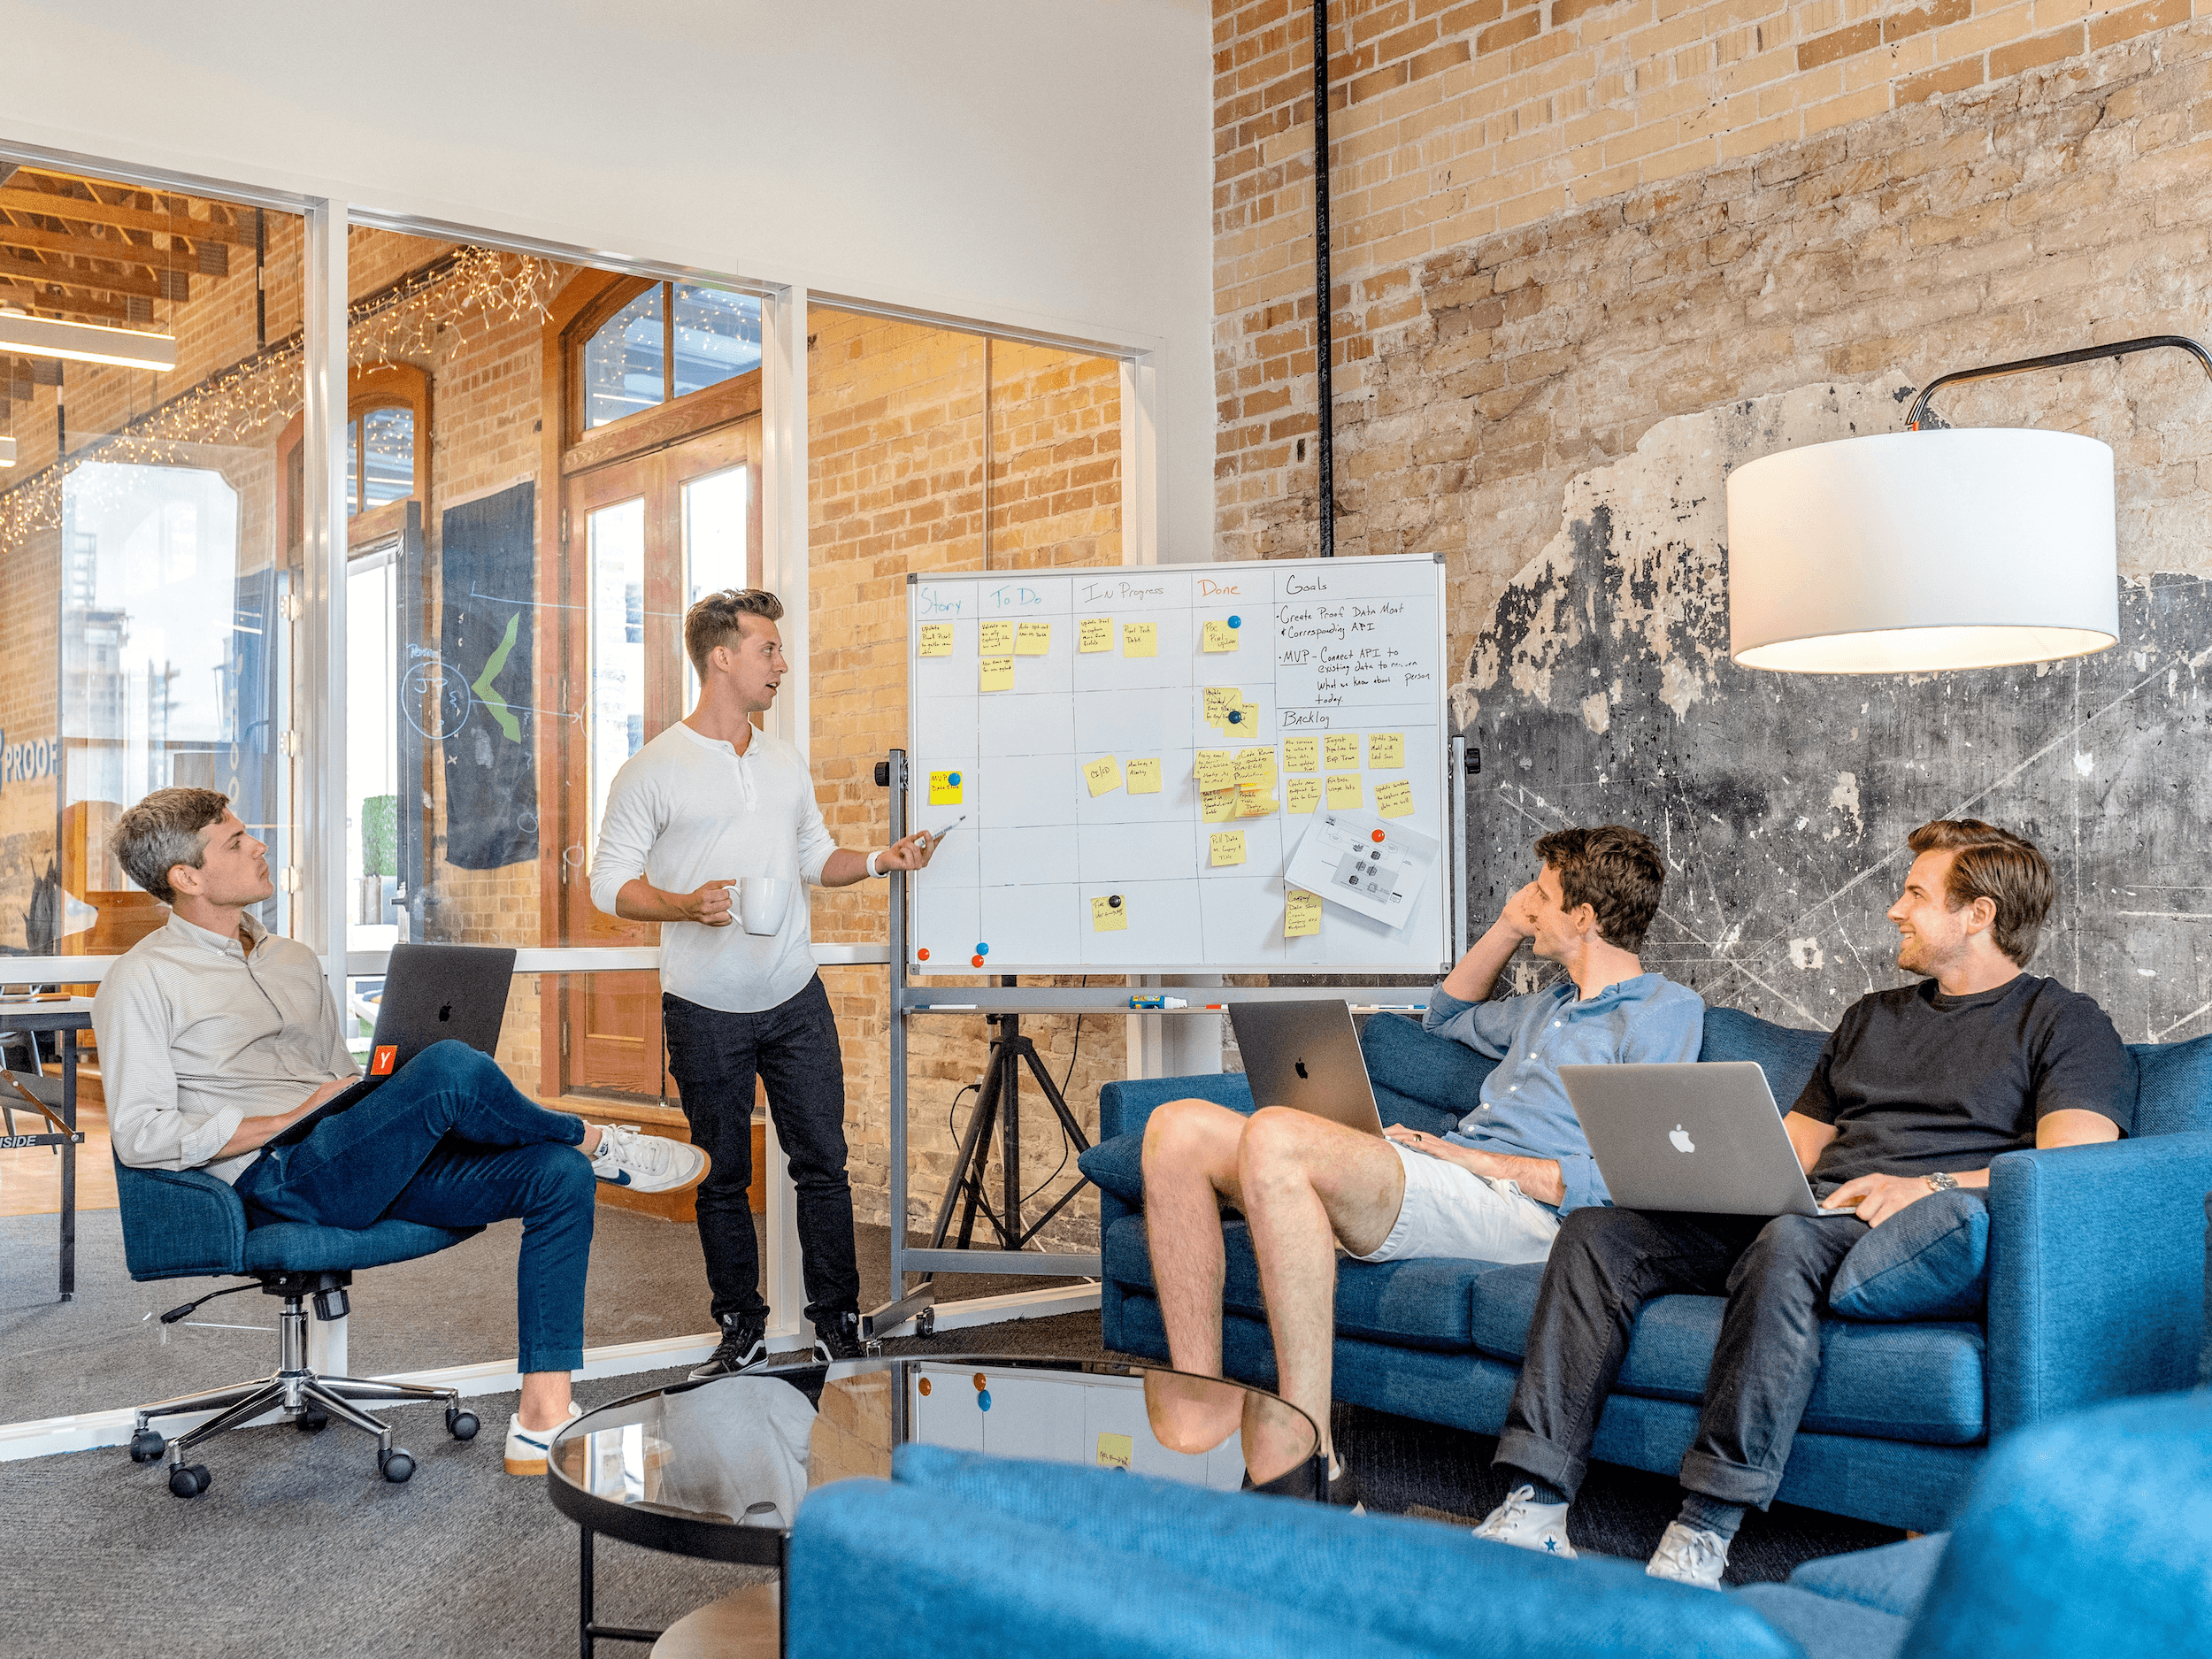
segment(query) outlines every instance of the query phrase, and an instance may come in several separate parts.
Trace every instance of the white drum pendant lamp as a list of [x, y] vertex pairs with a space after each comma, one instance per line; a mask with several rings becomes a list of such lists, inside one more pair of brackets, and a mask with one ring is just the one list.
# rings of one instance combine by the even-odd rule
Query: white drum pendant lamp
[[2103, 442], [2070, 434], [2024, 429], [1960, 429], [1871, 435], [1778, 452], [1735, 469], [1727, 482], [1731, 655], [1746, 668], [1826, 673], [1925, 672], [2061, 659], [2099, 652], [2117, 642], [2118, 619], [2113, 451]]
[[1929, 411], [1933, 394], [1947, 386], [2170, 348], [2188, 351], [2212, 379], [2212, 352], [2188, 337], [2164, 334], [1947, 373], [1929, 383], [1913, 403], [1904, 433], [1865, 436], [1776, 453], [1734, 470], [1727, 482], [1731, 657], [1747, 668], [1832, 674], [1929, 672], [2050, 661], [2090, 655], [2118, 642], [2118, 599], [2113, 452], [2104, 442], [2075, 434], [2031, 429], [1952, 429]]

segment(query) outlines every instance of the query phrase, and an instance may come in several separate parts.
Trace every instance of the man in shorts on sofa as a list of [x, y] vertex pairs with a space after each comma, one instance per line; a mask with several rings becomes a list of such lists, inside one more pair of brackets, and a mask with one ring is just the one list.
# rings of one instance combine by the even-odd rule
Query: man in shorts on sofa
[[[1563, 1216], [1608, 1199], [1558, 1072], [1560, 1064], [1694, 1061], [1701, 1047], [1703, 1003], [1694, 993], [1643, 969], [1636, 953], [1657, 910], [1666, 869], [1656, 847], [1633, 828], [1607, 826], [1555, 831], [1534, 843], [1541, 869], [1430, 995], [1425, 1027], [1499, 1060], [1456, 1129], [1442, 1137], [1391, 1125], [1383, 1141], [1300, 1110], [1270, 1107], [1249, 1116], [1192, 1098], [1163, 1103], [1148, 1120], [1142, 1153], [1148, 1248], [1174, 1369], [1206, 1378], [1221, 1376], [1225, 1202], [1248, 1220], [1278, 1363], [1279, 1394], [1321, 1427], [1327, 1453], [1337, 1251], [1374, 1263], [1434, 1256], [1516, 1263], [1545, 1260]], [[1240, 1425], [1239, 1408], [1222, 1393], [1156, 1374], [1148, 1394], [1155, 1433], [1179, 1450], [1199, 1451], [1218, 1443]], [[1548, 987], [1496, 1001], [1485, 1000], [1523, 942], [1566, 972]], [[1354, 1503], [1351, 1483], [1330, 1455], [1331, 1501]], [[1247, 1443], [1248, 1463], [1274, 1464], [1264, 1443]], [[1265, 1441], [1271, 1425], [1256, 1422], [1247, 1441]]]
[[1752, 1217], [1609, 1210], [1578, 1213], [1563, 1225], [1532, 1313], [1524, 1363], [1495, 1455], [1509, 1491], [1475, 1535], [1568, 1557], [1565, 1521], [1642, 1304], [1669, 1293], [1727, 1296], [1694, 1439], [1680, 1466], [1685, 1502], [1647, 1566], [1650, 1575], [1717, 1589], [1744, 1510], [1774, 1497], [1822, 1363], [1821, 1313], [1832, 1279], [1855, 1245], [1937, 1192], [1987, 1187], [1990, 1161], [2005, 1152], [2108, 1142], [2131, 1127], [2136, 1089], [2134, 1064], [2108, 1018], [2090, 997], [2026, 972], [2056, 889], [2049, 862], [2030, 841], [1978, 820], [1936, 820], [1912, 831], [1903, 893], [1887, 914], [1901, 933], [1896, 965], [1916, 981], [1866, 995], [1846, 1010], [1784, 1124], [1818, 1202], [1854, 1215]]

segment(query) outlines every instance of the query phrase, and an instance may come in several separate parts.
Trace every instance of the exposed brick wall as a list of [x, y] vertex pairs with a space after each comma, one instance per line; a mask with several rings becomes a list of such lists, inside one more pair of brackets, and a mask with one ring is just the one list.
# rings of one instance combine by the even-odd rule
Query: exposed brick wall
[[[1445, 549], [1455, 575], [1455, 649], [1472, 613], [1529, 552], [1569, 471], [1621, 453], [1654, 419], [1820, 376], [1896, 373], [1911, 380], [1970, 362], [2173, 326], [2200, 328], [2201, 237], [2206, 31], [2185, 0], [2097, 8], [2077, 0], [1672, 4], [1672, 0], [1476, 0], [1465, 4], [1340, 2], [1332, 9], [1333, 263], [1340, 551]], [[1216, 5], [1217, 557], [1300, 556], [1314, 546], [1314, 420], [1310, 10], [1281, 0]]]
[[[872, 783], [872, 764], [906, 740], [906, 574], [984, 568], [985, 344], [979, 337], [817, 309], [810, 318], [811, 758], [825, 817], [841, 844], [871, 847], [888, 841], [887, 795]], [[1113, 362], [995, 342], [990, 349], [990, 565], [1009, 569], [1118, 563], [1118, 368]], [[843, 1038], [856, 1210], [864, 1221], [887, 1220], [887, 1043], [882, 969], [826, 972]], [[910, 1047], [910, 1223], [925, 1226], [949, 1178], [956, 1145], [947, 1121], [956, 1093], [978, 1076], [988, 1033], [981, 1018], [916, 1021]], [[1095, 1125], [1097, 1085], [1124, 1073], [1120, 1019], [1086, 1019], [1077, 1055], [1072, 1019], [1031, 1019], [1023, 1025], [1086, 1125]], [[886, 937], [885, 885], [872, 882], [815, 896], [814, 933], [824, 941], [874, 941]], [[1060, 1131], [1032, 1087], [1023, 1120], [1025, 1186], [1036, 1187], [1060, 1159]], [[1046, 1236], [1062, 1245], [1094, 1238], [1094, 1207], [1079, 1199]], [[1041, 1196], [1046, 1203], [1065, 1188], [1072, 1165]]]

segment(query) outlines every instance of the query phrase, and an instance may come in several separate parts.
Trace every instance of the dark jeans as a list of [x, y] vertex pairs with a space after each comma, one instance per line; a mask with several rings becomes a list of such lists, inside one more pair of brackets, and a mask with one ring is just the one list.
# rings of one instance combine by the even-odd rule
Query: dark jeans
[[693, 1141], [709, 1152], [712, 1169], [696, 1191], [696, 1212], [716, 1319], [767, 1311], [760, 1291], [758, 1247], [747, 1192], [752, 1175], [751, 1123], [757, 1077], [765, 1081], [769, 1110], [794, 1179], [808, 1318], [818, 1323], [859, 1308], [859, 1286], [843, 1125], [844, 1089], [839, 1037], [825, 987], [818, 974], [801, 991], [774, 1008], [751, 1014], [714, 1010], [664, 993], [663, 1006], [669, 1070], [678, 1085]]
[[1683, 1486], [1717, 1500], [1764, 1508], [1774, 1496], [1821, 1362], [1819, 1314], [1828, 1286], [1847, 1252], [1869, 1229], [1854, 1217], [1763, 1217], [1648, 1212], [1594, 1207], [1575, 1210], [1563, 1222], [1548, 1263], [1529, 1330], [1525, 1357], [1494, 1462], [1535, 1474], [1572, 1495], [1582, 1480], [1601, 1413], [1627, 1351], [1638, 1312], [1647, 1301], [1666, 1294], [1726, 1294], [1728, 1299], [1706, 1385], [1698, 1433], [1680, 1466]]
[[572, 1371], [581, 1367], [586, 1278], [595, 1211], [595, 1176], [578, 1146], [586, 1130], [581, 1118], [541, 1108], [518, 1093], [489, 1058], [456, 1040], [433, 1045], [356, 1104], [326, 1119], [298, 1144], [270, 1148], [241, 1175], [235, 1187], [255, 1224], [282, 1220], [358, 1230], [388, 1217], [442, 1227], [472, 1227], [518, 1217], [525, 1222], [518, 1268], [518, 1367], [522, 1373]]

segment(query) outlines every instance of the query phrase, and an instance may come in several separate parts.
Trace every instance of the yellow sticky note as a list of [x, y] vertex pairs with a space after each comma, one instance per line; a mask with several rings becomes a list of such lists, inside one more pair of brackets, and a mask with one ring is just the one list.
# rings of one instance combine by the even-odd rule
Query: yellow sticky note
[[1229, 626], [1225, 621], [1209, 620], [1203, 624], [1202, 637], [1202, 649], [1207, 653], [1235, 652], [1238, 648], [1238, 631]]
[[1128, 1471], [1132, 1466], [1133, 1453], [1133, 1436], [1102, 1432], [1097, 1436], [1096, 1463], [1098, 1466]]
[[1403, 739], [1402, 733], [1375, 733], [1368, 735], [1368, 765], [1370, 769], [1402, 768], [1403, 764]]
[[1327, 779], [1326, 804], [1332, 810], [1357, 810], [1364, 805], [1364, 794], [1360, 776], [1356, 773], [1330, 775]]
[[1240, 865], [1245, 863], [1245, 833], [1240, 830], [1214, 832], [1210, 837], [1210, 863], [1213, 867]]
[[1284, 740], [1284, 764], [1286, 771], [1296, 772], [1312, 772], [1320, 771], [1319, 738], [1310, 736], [1288, 737]]
[[1162, 764], [1158, 757], [1134, 758], [1127, 764], [1125, 770], [1125, 789], [1131, 795], [1160, 793], [1162, 787]]
[[1194, 775], [1197, 787], [1202, 794], [1235, 787], [1236, 782], [1235, 769], [1229, 750], [1198, 750], [1195, 757]]
[[964, 773], [955, 771], [935, 771], [929, 773], [928, 803], [933, 806], [956, 805], [963, 804]]
[[1359, 765], [1359, 739], [1357, 733], [1330, 733], [1323, 740], [1325, 766], [1328, 771], [1358, 770]]
[[1284, 938], [1317, 935], [1320, 931], [1322, 901], [1317, 895], [1292, 887], [1286, 893], [1284, 925]]
[[1229, 822], [1236, 816], [1238, 791], [1233, 787], [1201, 793], [1202, 821], [1210, 823]]
[[952, 653], [955, 630], [952, 623], [923, 624], [918, 630], [918, 655], [922, 657], [947, 657]]
[[1016, 655], [1040, 656], [1048, 654], [1050, 645], [1051, 624], [1043, 622], [1023, 622], [1018, 625], [1015, 649]]
[[1121, 769], [1115, 756], [1109, 755], [1085, 764], [1083, 771], [1093, 798], [1120, 787], [1122, 783]]
[[1014, 651], [1015, 625], [1012, 621], [986, 621], [979, 624], [979, 653], [985, 657], [1010, 655]]
[[1082, 618], [1079, 626], [1079, 649], [1080, 653], [1087, 654], [1108, 651], [1113, 647], [1114, 626], [1111, 618]]
[[1238, 793], [1238, 817], [1242, 818], [1256, 818], [1271, 814], [1277, 810], [1277, 802], [1273, 796], [1260, 791], [1247, 791], [1240, 789]]
[[1217, 726], [1224, 726], [1230, 710], [1241, 708], [1240, 690], [1234, 687], [1209, 687], [1204, 689], [1203, 718], [1207, 723]]
[[1382, 817], [1397, 818], [1409, 815], [1414, 810], [1413, 795], [1409, 781], [1400, 780], [1379, 785], [1375, 794], [1376, 810]]
[[1321, 802], [1324, 785], [1319, 778], [1302, 778], [1288, 780], [1286, 791], [1286, 804], [1288, 813], [1302, 815], [1310, 814]]
[[1263, 788], [1275, 782], [1275, 758], [1271, 747], [1240, 749], [1236, 757], [1236, 782], [1240, 788]]
[[1092, 927], [1094, 932], [1110, 932], [1126, 931], [1128, 914], [1126, 902], [1121, 895], [1092, 896], [1090, 902]]
[[1014, 658], [1010, 656], [981, 657], [979, 667], [979, 688], [982, 693], [1012, 689], [1014, 683]]
[[1124, 624], [1122, 629], [1122, 654], [1126, 657], [1151, 657], [1156, 656], [1156, 624], [1150, 622]]

